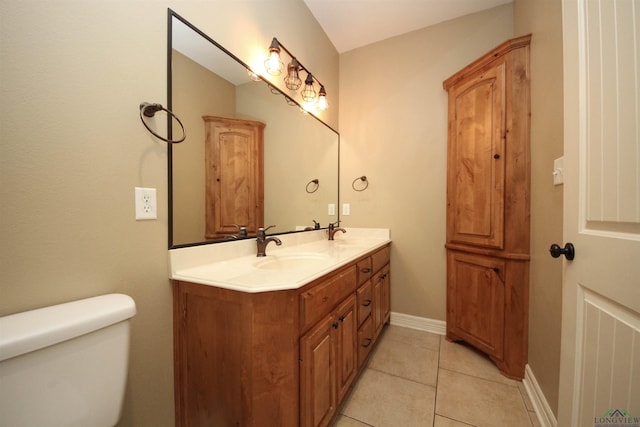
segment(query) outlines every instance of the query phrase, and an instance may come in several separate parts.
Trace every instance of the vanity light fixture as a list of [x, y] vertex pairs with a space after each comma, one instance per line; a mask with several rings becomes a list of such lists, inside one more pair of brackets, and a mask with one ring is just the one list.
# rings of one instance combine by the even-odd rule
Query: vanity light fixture
[[286, 87], [291, 90], [297, 90], [301, 86], [302, 82], [300, 78], [298, 73], [300, 66], [296, 58], [293, 58], [291, 62], [288, 65], [288, 70], [287, 75], [284, 80]]
[[277, 76], [281, 74], [283, 70], [284, 65], [280, 58], [280, 51], [281, 53], [280, 45], [277, 39], [274, 37], [269, 48], [269, 58], [265, 62], [265, 67], [267, 72], [272, 75]]
[[327, 109], [328, 107], [328, 102], [326, 98], [326, 91], [322, 84], [320, 90], [318, 94], [317, 106], [319, 110], [323, 111]]
[[[327, 93], [323, 84], [316, 78], [312, 74], [298, 59], [291, 54], [291, 52], [274, 37], [269, 47], [269, 58], [263, 62], [267, 72], [273, 76], [277, 76], [281, 74], [284, 67], [280, 55], [283, 50], [288, 54], [291, 59], [287, 66], [287, 72], [284, 81], [285, 85], [289, 90], [296, 91], [302, 86], [302, 81], [298, 73], [302, 70], [307, 71], [307, 76], [304, 82], [304, 86], [300, 93], [303, 103], [306, 104], [303, 108], [307, 111], [312, 111], [316, 109], [322, 111], [328, 109]], [[315, 82], [321, 87], [318, 93], [315, 88]], [[278, 92], [272, 88], [272, 92]]]
[[309, 72], [305, 81], [305, 86], [303, 90], [301, 92], [302, 99], [306, 102], [312, 102], [314, 101], [316, 97], [316, 93], [313, 84], [314, 82], [313, 77]]

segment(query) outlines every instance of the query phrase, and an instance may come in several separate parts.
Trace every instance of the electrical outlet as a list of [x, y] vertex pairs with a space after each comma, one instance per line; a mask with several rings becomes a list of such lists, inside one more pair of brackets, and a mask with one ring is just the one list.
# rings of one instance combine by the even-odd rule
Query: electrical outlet
[[328, 215], [335, 215], [336, 213], [336, 205], [332, 203], [329, 203], [328, 206]]
[[156, 188], [147, 188], [135, 187], [135, 204], [136, 220], [144, 220], [157, 219], [157, 209]]
[[342, 207], [342, 214], [346, 216], [350, 215], [350, 204], [348, 203], [344, 203]]

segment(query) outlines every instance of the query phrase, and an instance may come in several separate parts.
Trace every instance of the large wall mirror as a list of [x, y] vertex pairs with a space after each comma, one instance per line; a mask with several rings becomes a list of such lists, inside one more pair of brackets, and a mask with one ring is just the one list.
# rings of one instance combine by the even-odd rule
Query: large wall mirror
[[[174, 248], [198, 244], [223, 242], [240, 237], [235, 226], [248, 226], [249, 236], [255, 233], [255, 227], [277, 225], [268, 234], [278, 234], [299, 231], [319, 223], [322, 228], [338, 220], [338, 215], [328, 215], [330, 203], [338, 206], [338, 178], [339, 134], [312, 114], [303, 114], [300, 106], [283, 92], [261, 79], [251, 80], [246, 64], [173, 11], [169, 9], [168, 30], [168, 107], [182, 121], [188, 136], [182, 143], [169, 145], [169, 247]], [[244, 141], [259, 138], [260, 150], [242, 148]], [[255, 212], [247, 213], [241, 205], [251, 198], [248, 204], [263, 203]], [[246, 127], [255, 127], [258, 136], [247, 136]], [[169, 135], [181, 131], [169, 122]], [[218, 222], [218, 229], [212, 233], [213, 222]], [[236, 200], [227, 204], [229, 198]]]

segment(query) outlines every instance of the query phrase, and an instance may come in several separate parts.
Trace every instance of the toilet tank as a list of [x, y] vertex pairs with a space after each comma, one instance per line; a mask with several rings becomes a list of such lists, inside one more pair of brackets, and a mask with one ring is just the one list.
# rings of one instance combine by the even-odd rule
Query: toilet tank
[[117, 422], [120, 415], [127, 377], [129, 344], [129, 319], [136, 314], [135, 303], [128, 295], [110, 294], [0, 317], [0, 426], [78, 426], [113, 427]]

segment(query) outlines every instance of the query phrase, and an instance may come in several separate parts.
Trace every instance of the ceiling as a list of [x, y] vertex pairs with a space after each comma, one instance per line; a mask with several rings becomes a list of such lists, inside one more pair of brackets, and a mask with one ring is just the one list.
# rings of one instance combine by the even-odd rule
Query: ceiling
[[339, 53], [436, 24], [462, 16], [512, 2], [512, 0], [304, 0], [307, 5], [330, 39]]

